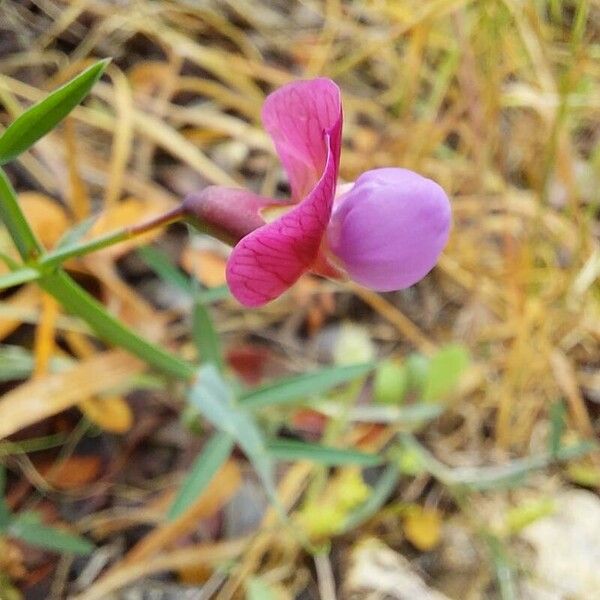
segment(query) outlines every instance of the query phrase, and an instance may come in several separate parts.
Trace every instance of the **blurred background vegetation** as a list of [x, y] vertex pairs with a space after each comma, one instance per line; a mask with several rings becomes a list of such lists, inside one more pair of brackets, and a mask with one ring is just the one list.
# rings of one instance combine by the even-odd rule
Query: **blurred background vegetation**
[[[294, 455], [294, 446], [268, 447], [277, 463], [277, 497], [290, 516], [285, 522], [239, 448], [169, 519], [169, 507], [187, 473], [199, 473], [196, 455], [215, 457], [211, 427], [186, 400], [181, 384], [165, 379], [125, 352], [106, 346], [32, 282], [1, 293], [0, 300], [0, 503], [0, 598], [324, 598], [466, 598], [600, 599], [600, 501], [600, 457], [594, 445], [600, 412], [600, 264], [598, 210], [600, 198], [600, 4], [594, 0], [239, 0], [5, 0], [0, 5], [0, 124], [3, 130], [22, 110], [102, 57], [113, 60], [87, 100], [62, 125], [6, 169], [33, 228], [48, 250], [82, 226], [91, 238], [166, 211], [188, 193], [212, 183], [249, 187], [262, 194], [285, 197], [288, 184], [258, 117], [265, 94], [293, 79], [328, 75], [342, 87], [345, 116], [341, 177], [348, 182], [369, 168], [401, 165], [438, 180], [451, 197], [454, 215], [453, 236], [437, 268], [423, 282], [404, 292], [383, 294], [307, 276], [281, 299], [260, 310], [242, 310], [223, 288], [226, 248], [180, 225], [67, 263], [67, 270], [114, 314], [146, 338], [192, 360], [222, 362], [233, 387], [253, 387], [356, 363], [377, 365], [335, 388], [311, 380], [279, 406], [267, 406], [254, 420], [265, 435], [356, 451], [356, 464], [345, 457]], [[9, 235], [0, 229], [0, 252], [16, 258]], [[369, 467], [366, 456], [383, 456], [384, 464]]]

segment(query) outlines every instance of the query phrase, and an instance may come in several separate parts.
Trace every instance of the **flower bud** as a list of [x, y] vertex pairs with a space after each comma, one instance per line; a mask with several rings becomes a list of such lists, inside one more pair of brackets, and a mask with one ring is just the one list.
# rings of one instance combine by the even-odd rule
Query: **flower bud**
[[434, 266], [448, 239], [451, 222], [451, 211], [448, 197], [438, 184], [409, 170], [394, 168], [383, 168], [366, 172], [360, 176], [350, 190], [338, 198], [327, 232], [328, 247], [352, 279], [360, 284], [377, 291], [391, 291], [407, 288], [423, 278]]

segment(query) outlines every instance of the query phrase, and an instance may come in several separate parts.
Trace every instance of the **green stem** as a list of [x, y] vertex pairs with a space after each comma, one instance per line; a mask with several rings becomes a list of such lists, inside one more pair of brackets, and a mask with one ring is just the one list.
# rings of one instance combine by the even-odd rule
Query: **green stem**
[[92, 328], [99, 338], [127, 350], [158, 370], [168, 375], [179, 379], [188, 380], [194, 376], [195, 368], [189, 363], [144, 339], [114, 317], [97, 301], [77, 284], [69, 275], [62, 271], [58, 271], [40, 280], [40, 286], [70, 312], [80, 317]]
[[4, 170], [0, 168], [0, 220], [3, 221], [13, 240], [21, 257], [25, 262], [35, 258], [43, 253], [43, 249], [40, 243], [37, 239], [28, 223], [18, 202], [16, 193], [13, 188]]
[[79, 244], [58, 249], [48, 253], [39, 259], [38, 264], [42, 269], [50, 269], [58, 266], [67, 260], [71, 258], [83, 256], [117, 243], [135, 238], [159, 227], [163, 227], [167, 225], [180, 220], [184, 215], [182, 207], [179, 206], [174, 209], [149, 221], [136, 225], [124, 228], [95, 239]]
[[[44, 255], [43, 248], [35, 236], [19, 205], [16, 193], [2, 169], [0, 169], [0, 218], [5, 224], [23, 260], [32, 263], [39, 257], [39, 262], [5, 275], [0, 282], [0, 288], [27, 282], [39, 278], [39, 285], [57, 300], [67, 310], [83, 319], [99, 337], [109, 343], [123, 348], [163, 373], [181, 379], [188, 380], [194, 376], [195, 370], [192, 365], [144, 339], [114, 317], [103, 306], [84, 290], [64, 271], [51, 269], [70, 257], [79, 256], [125, 239], [131, 238], [181, 218], [183, 212], [181, 207], [144, 224], [128, 228], [79, 246], [61, 249], [52, 254]], [[44, 274], [44, 270], [51, 271]]]

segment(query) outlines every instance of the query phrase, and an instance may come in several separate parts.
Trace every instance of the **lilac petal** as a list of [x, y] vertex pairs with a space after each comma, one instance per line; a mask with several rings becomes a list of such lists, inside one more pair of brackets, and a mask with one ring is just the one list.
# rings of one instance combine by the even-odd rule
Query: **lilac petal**
[[451, 212], [449, 200], [443, 189], [435, 182], [405, 169], [386, 168], [369, 171], [360, 176], [351, 190], [338, 199], [327, 234], [329, 247], [352, 279], [364, 286], [377, 291], [389, 291], [407, 288], [423, 278], [434, 266], [447, 242], [451, 223]]
[[324, 141], [323, 132], [331, 131], [331, 149], [337, 170], [341, 147], [341, 97], [339, 88], [332, 80], [324, 78], [318, 78], [313, 80], [293, 82], [278, 89], [266, 98], [262, 112], [263, 125], [273, 139], [277, 152], [289, 178], [293, 199], [297, 201], [309, 194], [322, 176], [328, 156], [328, 149]]

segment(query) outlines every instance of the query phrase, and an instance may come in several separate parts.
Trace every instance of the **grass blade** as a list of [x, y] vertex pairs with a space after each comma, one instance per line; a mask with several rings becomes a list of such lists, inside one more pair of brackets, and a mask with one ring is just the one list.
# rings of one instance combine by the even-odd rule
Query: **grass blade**
[[0, 290], [6, 289], [12, 287], [36, 280], [40, 277], [40, 273], [35, 269], [25, 267], [0, 276]]
[[84, 538], [67, 532], [57, 528], [47, 526], [40, 523], [38, 518], [30, 513], [24, 513], [13, 518], [7, 530], [8, 535], [19, 539], [33, 545], [60, 552], [82, 555], [90, 554], [94, 550], [95, 546], [90, 542]]
[[26, 350], [18, 346], [0, 345], [0, 383], [9, 381], [22, 379], [28, 377], [32, 371], [34, 366], [34, 361], [32, 355]]
[[336, 386], [367, 375], [374, 367], [374, 363], [364, 363], [359, 365], [340, 366], [324, 369], [317, 372], [280, 380], [274, 383], [246, 392], [240, 399], [241, 403], [248, 408], [255, 409], [268, 406], [290, 404], [298, 400], [325, 392]]
[[196, 300], [194, 304], [192, 316], [192, 331], [193, 337], [200, 359], [202, 363], [211, 362], [222, 368], [223, 362], [219, 337], [215, 329], [214, 323], [207, 307], [200, 301]]
[[367, 453], [352, 449], [343, 449], [326, 446], [319, 444], [293, 440], [284, 440], [280, 439], [271, 441], [267, 445], [269, 452], [275, 459], [288, 461], [303, 460], [313, 461], [326, 466], [336, 466], [349, 465], [365, 467], [369, 467], [377, 465], [382, 462], [382, 458], [375, 454]]
[[266, 582], [261, 579], [256, 577], [252, 577], [247, 581], [245, 600], [277, 600], [278, 596]]
[[217, 367], [211, 363], [207, 363], [199, 369], [198, 377], [188, 394], [189, 402], [201, 412], [210, 423], [233, 438], [244, 452], [260, 477], [270, 498], [276, 500], [273, 470], [273, 460], [269, 453], [261, 431], [254, 419], [252, 414], [239, 405], [232, 389], [223, 378]]
[[374, 486], [368, 499], [362, 504], [349, 514], [343, 526], [343, 532], [349, 532], [357, 527], [377, 513], [387, 501], [397, 484], [400, 478], [400, 473], [395, 465], [390, 465], [385, 468]]
[[212, 436], [194, 462], [175, 499], [168, 512], [167, 519], [173, 520], [183, 513], [204, 491], [216, 473], [229, 457], [233, 447], [233, 440], [230, 435], [218, 432]]
[[10, 515], [10, 511], [7, 503], [5, 499], [6, 485], [6, 470], [3, 464], [0, 463], [0, 534], [4, 533], [7, 527], [10, 523], [11, 516]]
[[20, 255], [23, 260], [28, 260], [35, 257], [43, 252], [42, 246], [35, 236], [20, 207], [16, 193], [4, 171], [0, 168], [0, 219], [5, 225]]
[[97, 215], [93, 215], [78, 223], [67, 231], [58, 242], [56, 246], [56, 250], [70, 247], [79, 243], [91, 229], [98, 219]]
[[97, 334], [102, 339], [126, 350], [160, 371], [173, 377], [186, 380], [192, 378], [195, 372], [194, 367], [185, 361], [143, 338], [129, 328], [114, 317], [98, 302], [77, 284], [65, 273], [60, 271], [40, 280], [40, 285], [63, 305], [65, 309], [83, 319]]
[[61, 122], [85, 97], [102, 74], [110, 60], [106, 59], [98, 62], [64, 85], [53, 92], [44, 99], [31, 107], [18, 117], [6, 130], [0, 138], [0, 164], [5, 164], [14, 159], [29, 148]]
[[193, 295], [193, 287], [191, 281], [182, 271], [175, 267], [165, 254], [159, 250], [151, 246], [145, 246], [138, 249], [136, 253], [154, 272], [161, 280], [183, 291], [188, 295]]

